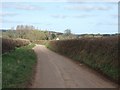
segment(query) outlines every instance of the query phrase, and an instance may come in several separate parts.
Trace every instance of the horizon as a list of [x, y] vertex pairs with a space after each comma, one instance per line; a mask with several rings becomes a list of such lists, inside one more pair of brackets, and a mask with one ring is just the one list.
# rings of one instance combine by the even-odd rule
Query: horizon
[[[114, 34], [120, 34], [119, 32], [115, 33], [72, 33], [72, 30], [71, 33], [77, 35], [87, 34], [90, 35], [88, 34], [93, 34], [97, 35], [98, 34], [102, 35], [107, 34], [111, 35]], [[54, 32], [59, 33], [63, 33], [65, 32], [54, 31], [48, 30], [44, 30], [36, 29], [35, 30], [43, 31]], [[0, 27], [0, 31], [5, 30], [5, 31], [10, 30], [12, 29], [2, 29]], [[15, 30], [17, 29], [13, 29]], [[12, 31], [13, 31], [13, 30], [12, 30]]]
[[9, 29], [13, 27], [16, 28], [17, 25], [32, 25], [41, 30], [45, 30], [59, 32], [64, 32], [64, 30], [69, 29], [75, 34], [86, 34], [84, 33], [93, 34], [99, 34], [97, 33], [104, 34], [113, 34], [118, 33], [118, 3], [114, 2], [68, 2], [70, 3], [66, 2], [2, 2], [2, 12], [0, 12], [0, 16], [2, 17], [2, 26], [0, 26], [0, 29]]

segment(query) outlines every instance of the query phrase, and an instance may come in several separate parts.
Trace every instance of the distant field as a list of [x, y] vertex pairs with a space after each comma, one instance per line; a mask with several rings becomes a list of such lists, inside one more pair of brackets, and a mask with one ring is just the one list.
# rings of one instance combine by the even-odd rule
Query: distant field
[[84, 38], [72, 40], [60, 40], [56, 41], [54, 40], [49, 42], [46, 46], [50, 49], [54, 51], [69, 57], [75, 60], [85, 64], [99, 71], [116, 81], [120, 80], [120, 73], [119, 73], [120, 71], [118, 63], [118, 37], [102, 37], [100, 38]]
[[35, 40], [37, 41], [33, 41], [32, 43], [37, 44], [45, 45], [46, 44], [50, 41], [48, 40]]

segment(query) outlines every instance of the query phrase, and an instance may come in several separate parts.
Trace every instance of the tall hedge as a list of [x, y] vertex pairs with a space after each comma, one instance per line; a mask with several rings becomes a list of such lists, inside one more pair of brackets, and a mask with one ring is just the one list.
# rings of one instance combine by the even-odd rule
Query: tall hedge
[[62, 54], [72, 58], [73, 59], [81, 62], [86, 64], [91, 67], [102, 72], [106, 75], [117, 81], [119, 81], [120, 79], [120, 72], [118, 53], [119, 55], [118, 51], [118, 47], [120, 39], [120, 38], [116, 37], [103, 37], [99, 38], [83, 38], [72, 40], [66, 40], [50, 41], [47, 45], [47, 47], [54, 51], [58, 52]]
[[19, 47], [27, 45], [31, 42], [30, 41], [25, 39], [9, 39], [4, 38], [0, 39], [2, 40], [2, 53], [8, 52], [15, 49], [15, 47]]

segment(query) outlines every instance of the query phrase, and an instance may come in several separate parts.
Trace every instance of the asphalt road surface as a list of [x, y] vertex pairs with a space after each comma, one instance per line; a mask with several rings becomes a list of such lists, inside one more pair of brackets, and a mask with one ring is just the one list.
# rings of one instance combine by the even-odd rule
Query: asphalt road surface
[[31, 87], [32, 88], [113, 88], [118, 86], [114, 84], [114, 83], [102, 76], [94, 70], [90, 69], [84, 65], [80, 64], [78, 64], [68, 58], [58, 54], [52, 51], [51, 51], [44, 46], [42, 45], [36, 45], [33, 49], [37, 55], [37, 59], [38, 59], [36, 68], [35, 79], [34, 78], [33, 83]]

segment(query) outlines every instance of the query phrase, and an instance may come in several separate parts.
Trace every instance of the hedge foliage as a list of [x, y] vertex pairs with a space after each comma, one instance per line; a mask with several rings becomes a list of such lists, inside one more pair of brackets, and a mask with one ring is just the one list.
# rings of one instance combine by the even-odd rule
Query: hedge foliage
[[50, 41], [47, 45], [47, 47], [54, 51], [58, 52], [62, 54], [72, 58], [73, 59], [81, 62], [84, 63], [89, 66], [95, 69], [100, 71], [104, 74], [108, 76], [114, 80], [119, 81], [120, 81], [120, 70], [118, 58], [118, 50], [120, 38], [119, 39], [116, 35], [116, 37], [109, 37], [93, 38], [83, 38], [72, 40], [66, 40]]
[[15, 47], [19, 47], [24, 46], [30, 44], [30, 41], [25, 39], [11, 39], [1, 38], [2, 42], [2, 53], [8, 52], [15, 49]]

